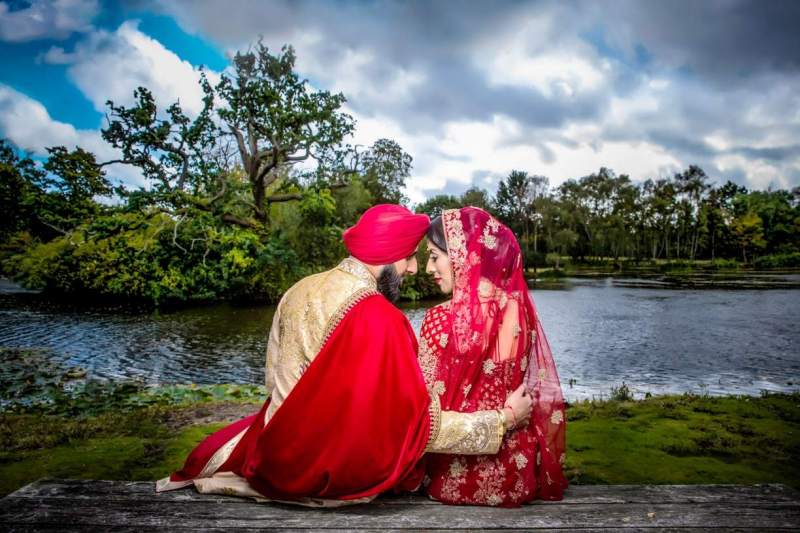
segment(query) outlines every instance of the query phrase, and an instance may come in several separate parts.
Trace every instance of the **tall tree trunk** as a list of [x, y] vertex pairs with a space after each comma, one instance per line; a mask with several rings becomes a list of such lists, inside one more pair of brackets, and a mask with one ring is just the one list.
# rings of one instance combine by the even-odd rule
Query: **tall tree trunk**
[[715, 238], [716, 228], [712, 231], [711, 242], [711, 258], [712, 262], [714, 261], [715, 257]]

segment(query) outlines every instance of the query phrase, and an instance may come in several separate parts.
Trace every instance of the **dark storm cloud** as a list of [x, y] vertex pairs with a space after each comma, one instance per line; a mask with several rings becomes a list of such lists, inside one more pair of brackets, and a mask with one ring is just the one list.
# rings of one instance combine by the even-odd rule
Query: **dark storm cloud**
[[644, 47], [654, 63], [684, 69], [694, 75], [724, 83], [729, 83], [766, 71], [800, 71], [800, 3], [795, 0], [745, 1], [737, 0], [712, 1], [674, 0], [666, 2], [627, 1], [596, 3], [592, 8], [604, 12], [597, 15], [607, 22], [610, 41], [627, 48], [629, 54], [634, 54], [636, 45]]
[[[360, 115], [390, 117], [409, 134], [436, 132], [449, 121], [490, 122], [497, 114], [519, 121], [523, 134], [501, 141], [503, 145], [528, 144], [544, 163], [557, 161], [547, 144], [574, 147], [578, 141], [562, 133], [572, 124], [593, 124], [600, 127], [596, 139], [587, 142], [595, 147], [609, 141], [654, 143], [685, 165], [701, 162], [715, 169], [714, 157], [723, 154], [704, 139], [716, 134], [732, 139], [736, 154], [751, 160], [766, 160], [777, 165], [797, 160], [798, 154], [787, 139], [800, 132], [800, 37], [800, 1], [693, 1], [646, 2], [630, 0], [610, 2], [418, 2], [290, 1], [240, 2], [189, 1], [164, 3], [163, 7], [189, 29], [200, 32], [231, 48], [244, 48], [261, 34], [272, 47], [289, 42], [314, 56], [314, 64], [333, 70], [352, 51], [368, 51], [375, 60], [364, 63], [353, 76], [375, 90], [350, 98], [349, 105]], [[579, 56], [592, 65], [607, 64], [602, 84], [570, 94], [545, 91], [519, 83], [491, 83], [479, 58], [490, 59], [505, 52], [509, 38], [521, 38], [533, 59], [555, 51]], [[404, 99], [378, 99], [395, 82], [398, 70], [420, 74], [421, 80]], [[613, 101], [622, 106], [642, 95], [656, 99], [656, 107], [633, 111], [618, 118], [607, 115]], [[666, 90], [648, 89], [652, 79], [666, 80]], [[536, 19], [548, 22], [525, 29], [519, 22]], [[797, 177], [796, 168], [788, 166], [784, 173]], [[492, 71], [500, 80], [508, 73]]]
[[732, 150], [732, 152], [740, 154], [752, 159], [762, 159], [770, 161], [779, 161], [790, 158], [800, 157], [800, 143], [795, 145], [766, 148], [759, 148], [743, 147]]
[[[181, 20], [230, 46], [241, 48], [261, 36], [275, 48], [284, 43], [299, 43], [311, 36], [320, 36], [313, 46], [316, 63], [335, 66], [348, 51], [368, 49], [379, 59], [361, 67], [360, 78], [379, 88], [391, 84], [398, 68], [424, 73], [426, 80], [415, 92], [412, 100], [382, 107], [381, 112], [399, 116], [426, 129], [445, 120], [486, 120], [499, 113], [545, 127], [560, 126], [567, 119], [591, 119], [600, 111], [606, 95], [592, 94], [568, 100], [547, 98], [533, 88], [491, 87], [473, 57], [475, 46], [483, 46], [492, 54], [492, 41], [509, 31], [518, 16], [550, 15], [557, 18], [559, 31], [570, 25], [568, 13], [559, 8], [544, 10], [525, 2], [349, 2], [240, 2], [234, 10], [227, 3], [211, 2], [170, 3], [166, 8], [176, 10]], [[356, 111], [370, 113], [375, 102], [351, 97], [350, 104]], [[555, 32], [547, 38], [553, 46], [560, 41], [559, 33]]]

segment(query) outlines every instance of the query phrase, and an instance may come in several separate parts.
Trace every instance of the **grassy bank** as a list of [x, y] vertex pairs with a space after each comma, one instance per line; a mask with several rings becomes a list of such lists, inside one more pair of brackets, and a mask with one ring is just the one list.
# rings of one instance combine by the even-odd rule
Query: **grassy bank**
[[[685, 259], [649, 259], [635, 260], [631, 258], [617, 258], [593, 257], [577, 261], [567, 256], [561, 256], [559, 269], [555, 269], [553, 264], [541, 265], [536, 268], [537, 273], [545, 276], [574, 275], [608, 274], [699, 273], [727, 272], [728, 273], [775, 270], [784, 271], [796, 271], [800, 266], [800, 253], [792, 254], [779, 254], [760, 257], [751, 263], [745, 263], [738, 259], [697, 259], [693, 260]], [[529, 265], [528, 270], [532, 274], [533, 270]]]
[[[637, 401], [606, 400], [576, 403], [568, 408], [568, 451], [566, 469], [570, 481], [579, 484], [755, 483], [780, 482], [800, 489], [800, 394], [772, 394], [756, 397], [659, 396]], [[90, 414], [76, 415], [71, 406], [17, 409], [0, 413], [0, 492], [2, 496], [36, 479], [46, 477], [143, 480], [154, 480], [181, 466], [186, 454], [205, 436], [229, 422], [256, 410], [263, 390], [257, 387], [223, 385], [202, 387], [171, 387], [141, 390], [128, 396], [119, 394], [113, 406], [89, 408]]]

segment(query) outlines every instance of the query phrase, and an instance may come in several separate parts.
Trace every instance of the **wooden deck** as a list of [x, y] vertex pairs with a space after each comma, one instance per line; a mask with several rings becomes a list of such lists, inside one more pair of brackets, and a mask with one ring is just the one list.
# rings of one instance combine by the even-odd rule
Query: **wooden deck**
[[20, 489], [0, 501], [0, 531], [135, 531], [174, 530], [211, 531], [262, 530], [284, 531], [313, 530], [339, 531], [344, 530], [392, 531], [407, 530], [444, 531], [479, 530], [571, 530], [594, 531], [636, 530], [661, 531], [702, 531], [706, 530], [771, 531], [800, 529], [800, 493], [784, 485], [590, 486], [571, 486], [564, 501], [532, 504], [519, 509], [445, 506], [416, 496], [383, 497], [370, 504], [334, 509], [309, 509], [277, 504], [266, 504], [230, 497], [197, 494], [192, 488], [161, 494], [154, 494], [153, 483], [109, 481], [41, 480]]

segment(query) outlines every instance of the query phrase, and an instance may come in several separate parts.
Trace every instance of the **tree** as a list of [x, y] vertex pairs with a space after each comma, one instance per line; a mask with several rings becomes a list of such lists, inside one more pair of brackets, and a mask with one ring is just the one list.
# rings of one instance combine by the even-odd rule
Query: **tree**
[[558, 231], [554, 237], [554, 242], [557, 253], [555, 264], [555, 268], [559, 270], [560, 264], [560, 259], [561, 255], [565, 255], [569, 252], [569, 248], [574, 245], [578, 239], [578, 235], [571, 230], [566, 228]]
[[732, 223], [732, 229], [738, 240], [742, 253], [743, 260], [746, 264], [749, 261], [747, 251], [750, 250], [752, 257], [752, 252], [766, 247], [766, 242], [763, 236], [763, 225], [761, 220], [756, 213], [752, 211], [748, 211], [735, 218]]
[[379, 139], [361, 156], [357, 170], [363, 177], [363, 184], [371, 192], [375, 204], [389, 203], [398, 204], [405, 204], [409, 201], [402, 193], [402, 189], [405, 185], [405, 180], [409, 177], [412, 163], [412, 157], [404, 151], [398, 143], [389, 139]]
[[739, 186], [729, 180], [722, 187], [711, 187], [703, 205], [708, 231], [710, 259], [715, 260], [718, 248], [722, 245], [723, 251], [732, 239], [730, 225], [733, 215], [733, 200], [737, 195], [747, 193], [746, 188]]
[[236, 142], [243, 168], [252, 191], [252, 209], [254, 217], [262, 223], [268, 220], [267, 203], [301, 199], [301, 193], [276, 194], [268, 195], [266, 190], [278, 179], [281, 170], [312, 158], [320, 165], [335, 164], [341, 160], [340, 142], [355, 129], [352, 118], [339, 110], [345, 102], [344, 95], [310, 89], [306, 80], [301, 79], [295, 71], [295, 53], [291, 46], [284, 46], [279, 54], [273, 56], [260, 41], [253, 51], [235, 54], [233, 64], [235, 76], [223, 75], [215, 91], [225, 104], [218, 113]]
[[460, 198], [460, 202], [462, 206], [471, 206], [481, 208], [488, 212], [493, 212], [493, 205], [487, 191], [476, 186], [472, 186], [463, 193]]
[[[170, 208], [173, 214], [182, 215], [191, 209], [215, 213], [223, 221], [245, 227], [254, 227], [268, 223], [270, 204], [304, 198], [295, 181], [286, 179], [294, 165], [314, 158], [321, 175], [328, 166], [341, 164], [346, 149], [340, 142], [353, 131], [353, 118], [339, 110], [345, 101], [344, 95], [312, 90], [294, 71], [295, 57], [292, 47], [284, 47], [278, 55], [272, 55], [260, 41], [253, 51], [235, 54], [232, 76], [225, 74], [214, 88], [203, 75], [200, 82], [204, 93], [203, 108], [196, 118], [187, 117], [178, 103], [171, 104], [164, 113], [159, 113], [155, 100], [148, 89], [141, 87], [135, 91], [136, 104], [129, 108], [108, 102], [110, 110], [109, 125], [103, 132], [104, 139], [122, 152], [123, 158], [100, 164], [123, 163], [137, 166], [153, 185], [149, 200], [150, 205]], [[233, 164], [232, 152], [238, 153], [239, 167]], [[242, 195], [241, 183], [247, 184], [250, 193]], [[221, 104], [215, 109], [215, 99]]]
[[109, 196], [112, 191], [111, 185], [101, 167], [97, 164], [94, 154], [77, 146], [71, 153], [62, 146], [47, 148], [49, 159], [44, 164], [44, 169], [54, 177], [47, 179], [47, 183], [69, 202], [75, 204], [90, 201], [96, 196]]
[[[708, 177], [698, 165], [690, 165], [690, 167], [682, 173], [675, 175], [676, 191], [687, 198], [682, 218], [682, 227], [688, 224], [693, 229], [689, 236], [690, 242], [688, 243], [690, 259], [694, 260], [697, 253], [701, 228], [700, 210], [705, 193], [711, 186], [707, 183]], [[680, 244], [678, 244], [677, 251], [680, 256]]]
[[526, 171], [513, 170], [506, 178], [499, 183], [494, 202], [495, 207], [503, 222], [518, 234], [522, 233], [524, 245], [525, 256], [528, 257], [529, 227], [533, 211], [532, 205], [533, 201], [533, 181]]
[[417, 205], [415, 209], [416, 213], [423, 213], [432, 218], [439, 216], [445, 209], [456, 209], [462, 207], [460, 199], [452, 195], [436, 195], [422, 203]]
[[212, 119], [214, 97], [212, 88], [203, 77], [202, 84], [205, 93], [203, 109], [195, 119], [189, 119], [178, 103], [171, 104], [163, 115], [159, 111], [152, 93], [146, 88], [140, 87], [134, 91], [135, 104], [129, 108], [107, 101], [110, 112], [108, 126], [102, 130], [103, 138], [112, 146], [120, 150], [123, 157], [101, 163], [101, 167], [117, 163], [138, 167], [150, 185], [147, 194], [141, 193], [138, 198], [142, 205], [151, 205], [174, 210], [184, 210], [189, 207], [211, 212], [226, 193], [225, 171], [216, 155], [221, 137], [220, 132]]
[[6, 242], [10, 236], [18, 232], [30, 230], [35, 216], [35, 196], [39, 190], [36, 185], [42, 178], [44, 174], [29, 157], [20, 158], [12, 146], [7, 143], [5, 139], [0, 139], [0, 243]]

